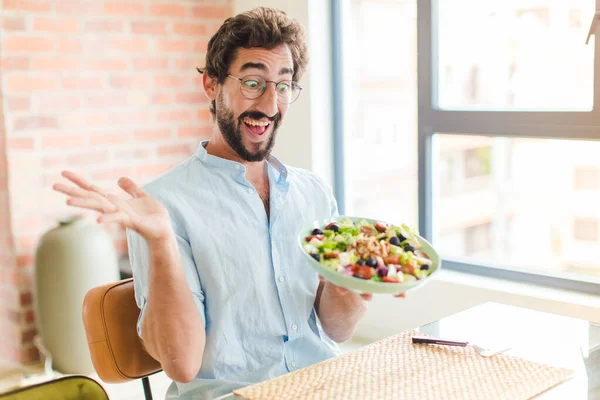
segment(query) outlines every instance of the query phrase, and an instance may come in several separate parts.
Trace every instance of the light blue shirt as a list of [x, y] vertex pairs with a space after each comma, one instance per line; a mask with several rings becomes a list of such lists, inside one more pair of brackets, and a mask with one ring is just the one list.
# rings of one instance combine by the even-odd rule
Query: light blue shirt
[[[143, 187], [146, 192], [161, 202], [168, 210], [180, 250], [182, 266], [197, 306], [205, 322], [206, 341], [201, 368], [195, 380], [187, 384], [173, 383], [167, 393], [167, 398], [212, 398], [229, 392], [233, 389], [281, 375], [329, 358], [339, 353], [338, 346], [325, 335], [316, 316], [314, 305], [319, 277], [309, 266], [297, 243], [297, 234], [307, 223], [337, 214], [337, 206], [330, 187], [314, 174], [306, 170], [284, 166], [272, 155], [268, 161], [268, 175], [270, 187], [270, 218], [268, 218], [261, 197], [245, 176], [245, 167], [240, 163], [212, 156], [206, 152], [203, 141], [194, 155]], [[134, 276], [136, 299], [141, 311], [137, 332], [142, 336], [141, 324], [148, 296], [148, 249], [144, 240], [133, 231], [128, 231], [129, 254]]]

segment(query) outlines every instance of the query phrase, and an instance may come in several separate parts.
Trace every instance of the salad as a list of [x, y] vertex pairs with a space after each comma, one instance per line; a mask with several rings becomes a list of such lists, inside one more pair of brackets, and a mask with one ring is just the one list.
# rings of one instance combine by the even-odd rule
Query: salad
[[345, 275], [365, 280], [390, 283], [402, 283], [410, 280], [423, 279], [429, 275], [432, 262], [427, 254], [421, 248], [417, 231], [411, 227], [405, 224], [398, 226], [376, 221], [374, 225], [364, 220], [355, 223], [347, 218], [337, 222], [332, 222], [321, 228], [315, 228], [305, 239], [303, 246], [305, 251], [323, 266]]

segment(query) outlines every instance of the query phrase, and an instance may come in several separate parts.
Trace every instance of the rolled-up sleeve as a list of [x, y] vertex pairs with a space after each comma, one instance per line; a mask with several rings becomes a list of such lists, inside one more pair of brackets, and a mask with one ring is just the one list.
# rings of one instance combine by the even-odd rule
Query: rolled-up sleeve
[[[134, 281], [136, 303], [140, 309], [140, 314], [137, 323], [137, 331], [139, 336], [142, 337], [142, 324], [148, 299], [150, 258], [148, 246], [146, 240], [134, 231], [128, 229], [127, 234], [129, 258], [131, 265]], [[203, 321], [206, 327], [206, 322], [204, 304], [204, 294], [189, 242], [180, 236], [176, 235], [177, 244], [179, 249], [182, 267], [189, 287], [192, 293], [196, 306], [202, 317]]]

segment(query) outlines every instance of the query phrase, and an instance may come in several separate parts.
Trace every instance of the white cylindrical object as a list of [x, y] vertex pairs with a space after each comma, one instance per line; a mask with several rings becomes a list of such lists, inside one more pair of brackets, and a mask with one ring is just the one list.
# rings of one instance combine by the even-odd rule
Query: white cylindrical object
[[87, 291], [97, 286], [119, 280], [118, 255], [111, 236], [95, 222], [81, 217], [77, 217], [61, 222], [59, 226], [45, 233], [40, 240], [36, 253], [36, 311], [38, 326], [43, 344], [52, 357], [54, 369], [66, 374], [85, 374], [94, 372], [88, 347], [82, 317], [82, 304]]

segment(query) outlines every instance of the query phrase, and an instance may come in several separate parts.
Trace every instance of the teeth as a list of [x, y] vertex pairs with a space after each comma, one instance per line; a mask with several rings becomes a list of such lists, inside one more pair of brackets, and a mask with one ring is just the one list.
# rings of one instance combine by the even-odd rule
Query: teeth
[[254, 126], [267, 126], [271, 123], [270, 122], [262, 121], [257, 121], [247, 118], [246, 117], [243, 121], [249, 125]]

